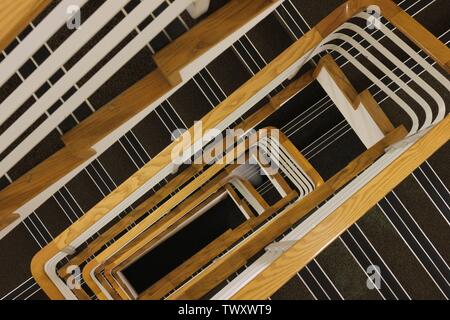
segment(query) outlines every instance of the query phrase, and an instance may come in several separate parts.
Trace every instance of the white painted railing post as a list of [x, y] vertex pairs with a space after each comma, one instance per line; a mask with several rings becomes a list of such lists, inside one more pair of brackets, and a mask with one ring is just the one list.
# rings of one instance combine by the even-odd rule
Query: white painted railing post
[[190, 14], [193, 19], [196, 19], [207, 12], [209, 8], [210, 4], [210, 0], [195, 0], [187, 9], [188, 13]]

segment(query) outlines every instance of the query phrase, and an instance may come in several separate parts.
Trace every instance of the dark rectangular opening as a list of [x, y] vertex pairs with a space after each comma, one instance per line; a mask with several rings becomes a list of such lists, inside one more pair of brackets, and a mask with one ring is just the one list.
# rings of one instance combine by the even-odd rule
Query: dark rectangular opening
[[124, 275], [135, 290], [139, 294], [144, 291], [203, 248], [230, 228], [234, 228], [245, 221], [245, 217], [230, 197], [226, 197], [200, 216], [150, 251], [138, 260], [122, 271]]

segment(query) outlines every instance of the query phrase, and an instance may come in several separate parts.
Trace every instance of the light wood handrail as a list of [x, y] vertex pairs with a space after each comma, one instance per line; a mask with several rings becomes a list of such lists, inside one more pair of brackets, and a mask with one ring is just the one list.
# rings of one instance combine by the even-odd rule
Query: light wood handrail
[[[149, 248], [153, 245], [155, 237], [159, 236], [163, 232], [174, 223], [184, 218], [186, 214], [205, 199], [210, 193], [215, 191], [233, 178], [233, 172], [239, 165], [233, 164], [225, 168], [226, 162], [222, 165], [215, 164], [200, 176], [195, 179], [186, 189], [191, 187], [198, 188], [203, 176], [211, 176], [223, 169], [219, 176], [201, 187], [200, 190], [191, 195], [176, 209], [165, 216], [154, 225], [151, 226], [125, 245], [121, 245], [113, 244], [88, 264], [83, 272], [84, 277], [90, 277], [92, 274], [91, 270], [95, 269], [95, 276], [104, 271], [105, 275], [120, 296], [125, 299], [131, 296], [124, 292], [120, 285], [116, 285], [116, 280], [120, 281], [116, 274], [134, 261], [147, 252]], [[324, 182], [321, 177], [311, 165], [282, 133], [277, 135], [281, 136], [280, 143], [286, 150], [294, 153], [293, 157], [305, 171], [314, 175], [315, 185], [319, 185]], [[233, 159], [238, 159], [243, 151], [239, 146], [227, 153], [233, 155]], [[107, 251], [111, 252], [104, 262], [100, 262], [100, 267], [97, 266], [100, 260]], [[136, 230], [132, 230], [123, 238], [132, 237], [132, 233], [136, 233]], [[260, 134], [259, 132], [255, 134], [258, 138], [265, 138], [267, 134]], [[247, 142], [240, 143], [247, 148], [252, 147]], [[230, 157], [224, 156], [227, 162], [233, 161]], [[155, 217], [149, 217], [144, 220], [154, 221]], [[269, 131], [268, 136], [274, 128], [270, 127], [265, 129]], [[93, 287], [92, 290], [99, 291], [99, 287]], [[156, 215], [160, 208], [151, 214]], [[114, 251], [116, 246], [120, 251]], [[160, 221], [161, 227], [157, 226]], [[120, 239], [122, 242], [127, 240]]]
[[262, 223], [276, 212], [298, 197], [298, 194], [295, 190], [290, 193], [260, 215], [246, 221], [234, 229], [228, 231], [214, 240], [207, 246], [196, 254], [153, 285], [138, 297], [140, 300], [155, 299], [160, 299], [183, 282], [196, 271], [223, 252], [255, 227]]
[[386, 115], [367, 88], [358, 95], [353, 103], [353, 107], [356, 109], [362, 105], [367, 111], [380, 129], [385, 135], [395, 129], [390, 119]]
[[[366, 147], [369, 147], [385, 135], [377, 123], [381, 119], [387, 119], [386, 115], [383, 116], [384, 113], [380, 107], [376, 108], [377, 104], [370, 103], [372, 114], [375, 110], [376, 120], [372, 117], [371, 113], [367, 110], [365, 105], [360, 105], [362, 97], [367, 105], [368, 102], [374, 102], [374, 100], [368, 100], [368, 94], [359, 95], [354, 87], [343, 71], [335, 61], [331, 55], [328, 54], [321, 58], [314, 73], [314, 76], [331, 98], [339, 110]], [[357, 108], [354, 107], [358, 103]]]
[[124, 217], [120, 221], [98, 237], [79, 253], [72, 258], [58, 270], [59, 275], [64, 278], [68, 275], [63, 267], [71, 265], [79, 265], [81, 264], [98, 251], [107, 243], [117, 236], [129, 226], [140, 218], [147, 212], [156, 206], [160, 202], [171, 194], [175, 190], [185, 183], [201, 170], [202, 166], [195, 166], [191, 166], [172, 179], [165, 185], [159, 189], [148, 199], [143, 202], [131, 212]]
[[165, 79], [158, 68], [125, 91], [87, 118], [63, 136], [63, 140], [66, 145], [76, 148], [82, 148], [86, 146], [92, 146], [104, 138], [115, 129], [167, 93], [173, 88]]
[[358, 94], [354, 87], [349, 80], [342, 70], [331, 56], [328, 54], [321, 58], [314, 72], [313, 77], [316, 78], [322, 70], [322, 69], [326, 68], [341, 90], [343, 94], [350, 104], [353, 104], [356, 99]]
[[[141, 216], [158, 202], [165, 198], [172, 190], [176, 189], [196, 173], [203, 169], [204, 164], [189, 167], [181, 174], [172, 179], [169, 183], [155, 193], [151, 198], [144, 202], [137, 208], [126, 216], [109, 230], [101, 235], [80, 253], [71, 259], [66, 265], [79, 265], [102, 247], [116, 235], [117, 235], [129, 225]], [[273, 97], [271, 102], [256, 113], [255, 113], [241, 123], [236, 128], [246, 132], [261, 122], [278, 109], [289, 99], [307, 86], [313, 80], [311, 76], [312, 72], [307, 73], [291, 83], [290, 85]], [[280, 183], [286, 193], [289, 200], [294, 193], [278, 172], [274, 177]], [[67, 275], [63, 267], [58, 270], [61, 277], [66, 278]], [[287, 147], [290, 141], [285, 137], [283, 140]], [[311, 166], [306, 161], [307, 167]], [[315, 170], [310, 172], [314, 174]], [[317, 178], [315, 174], [312, 175]]]
[[36, 17], [52, 2], [49, 0], [2, 0], [0, 3], [0, 51], [3, 51], [32, 21]]
[[[192, 195], [196, 190], [204, 187], [205, 183], [210, 184], [209, 180], [217, 174], [219, 174], [220, 179], [218, 179], [219, 183], [212, 183], [212, 188], [220, 187], [224, 182], [220, 182], [227, 177], [231, 179], [231, 172], [236, 168], [237, 164], [229, 164], [244, 155], [250, 146], [248, 141], [255, 141], [254, 137], [242, 142], [231, 150], [227, 152], [227, 156], [223, 156], [221, 163], [215, 163], [206, 170], [193, 181], [164, 203], [136, 226], [99, 254], [87, 264], [83, 270], [83, 279], [88, 280], [87, 282], [93, 291], [101, 295], [101, 290], [96, 284], [95, 279], [90, 279], [93, 275], [92, 271], [95, 270], [95, 275], [103, 271], [105, 265], [115, 257], [123, 252], [124, 248], [128, 250], [118, 259], [132, 257], [134, 253], [139, 251], [142, 247], [147, 245], [154, 238], [154, 233], [151, 227], [160, 219], [169, 214], [170, 216], [170, 211], [187, 197], [192, 203], [197, 204], [202, 200], [203, 195], [193, 198]], [[266, 136], [263, 130], [251, 135], [259, 139]], [[182, 211], [181, 216], [187, 212]]]
[[[46, 261], [65, 248], [78, 237], [94, 223], [103, 217], [121, 202], [135, 191], [163, 168], [171, 163], [171, 159], [172, 149], [178, 146], [176, 141], [163, 150], [159, 155], [154, 158], [136, 173], [127, 180], [71, 226], [35, 255], [32, 261], [32, 271], [35, 278], [41, 285], [49, 296], [55, 299], [59, 299], [63, 298], [62, 294], [49, 278], [44, 269]], [[293, 46], [289, 47], [285, 52], [232, 94], [223, 102], [206, 116], [203, 122], [205, 130], [216, 127], [225, 114], [230, 114], [265, 86], [277, 75], [303, 56], [307, 52], [319, 44], [321, 38], [315, 30], [312, 30], [304, 37], [296, 42]], [[185, 135], [194, 136], [192, 127]]]
[[280, 145], [286, 149], [286, 150], [303, 170], [312, 181], [316, 187], [320, 186], [324, 183], [323, 179], [317, 171], [305, 157], [284, 133], [280, 130], [279, 135]]
[[[224, 172], [202, 187], [177, 207], [158, 221], [144, 232], [139, 235], [134, 241], [123, 248], [105, 261], [100, 268], [97, 268], [95, 274], [97, 275], [104, 270], [105, 275], [109, 282], [117, 289], [114, 284], [117, 280], [112, 273], [116, 274], [116, 268], [123, 269], [143, 255], [155, 244], [156, 239], [167, 233], [168, 230], [180, 224], [196, 213], [196, 209], [215, 194], [225, 187], [229, 181], [230, 177], [226, 172]], [[127, 296], [122, 293], [120, 288], [117, 291], [122, 298], [127, 299]]]
[[169, 296], [169, 299], [199, 299], [207, 293], [246, 263], [249, 259], [278, 237], [293, 224], [299, 220], [324, 201], [340, 188], [349, 182], [358, 174], [364, 170], [383, 154], [386, 148], [396, 142], [402, 140], [407, 134], [405, 127], [400, 127], [393, 131], [371, 148], [369, 149], [352, 161], [343, 169], [315, 190], [292, 206], [272, 219], [246, 240], [226, 255], [217, 260], [211, 265], [186, 284]]
[[249, 181], [245, 179], [239, 178], [239, 180], [243, 185], [245, 188], [259, 204], [264, 210], [266, 210], [270, 207], [268, 203], [266, 201], [261, 195]]
[[[0, 191], [0, 230], [8, 226], [21, 216], [14, 212], [29, 200], [39, 195], [47, 186], [51, 185], [63, 177], [69, 172], [87, 161], [95, 155], [95, 151], [89, 148], [77, 151], [74, 151], [68, 148], [64, 148], [56, 153], [5, 188]], [[11, 217], [17, 217], [13, 220]]]
[[244, 22], [249, 20], [252, 15], [256, 15], [273, 5], [273, 1], [265, 0], [256, 1], [252, 0], [232, 0], [224, 6], [224, 8], [213, 13], [210, 18], [201, 22], [193, 28], [190, 32], [183, 35], [174, 42], [163, 49], [155, 55], [154, 59], [159, 68], [173, 86], [182, 81], [181, 70], [192, 61], [204, 54], [232, 34], [242, 26]]
[[[206, 208], [210, 203], [226, 196], [225, 190], [223, 188], [216, 191], [198, 206], [174, 223], [167, 227], [163, 226], [167, 221], [169, 217], [165, 219], [161, 219], [158, 223], [153, 226], [152, 229], [156, 230], [161, 227], [165, 229], [165, 230], [154, 237], [146, 247], [142, 248], [142, 251], [135, 254], [137, 258], [131, 261], [127, 261], [126, 265], [121, 264], [113, 268], [111, 264], [104, 267], [105, 271], [105, 275], [109, 283], [111, 283], [118, 293], [122, 290], [127, 291], [128, 287], [117, 274], [143, 255], [143, 250], [149, 250], [163, 241], [173, 232], [177, 231], [179, 227], [185, 223], [191, 218]], [[125, 299], [129, 299], [129, 297], [133, 297], [133, 295], [128, 294], [128, 296], [121, 295], [121, 298]], [[115, 272], [114, 268], [120, 268], [120, 271]], [[178, 214], [181, 210], [177, 210]], [[227, 187], [228, 183], [224, 186]]]
[[359, 219], [388, 193], [398, 185], [428, 158], [447, 142], [450, 138], [450, 115], [444, 120], [422, 137], [410, 148], [394, 161], [343, 204], [279, 257], [266, 269], [233, 295], [232, 299], [267, 299], [313, 259], [341, 234]]
[[450, 73], [450, 49], [438, 39], [420, 23], [413, 19], [405, 12], [401, 11], [391, 19], [391, 23], [396, 27], [419, 47], [422, 49], [448, 73]]
[[[177, 219], [184, 218], [185, 215], [213, 192], [233, 178], [233, 171], [238, 165], [231, 165], [221, 174], [227, 174], [226, 178], [220, 176], [205, 184], [200, 190], [193, 194], [174, 211], [169, 214], [159, 221], [163, 226], [159, 228], [153, 226], [140, 235], [136, 244], [123, 247], [105, 262], [102, 267], [96, 269], [96, 275], [104, 270], [106, 277], [114, 286], [114, 279], [118, 279], [117, 273], [144, 254], [152, 247], [154, 238], [158, 236], [164, 229], [170, 227], [171, 223], [177, 223]], [[279, 134], [280, 138], [280, 145], [290, 152], [294, 153], [293, 157], [307, 173], [315, 176], [313, 180], [316, 187], [322, 184], [323, 180], [317, 172], [305, 158], [300, 153], [284, 134]], [[265, 201], [247, 180], [241, 179], [250, 193], [262, 203], [262, 207], [267, 211], [269, 207]], [[242, 205], [242, 201], [233, 189], [229, 190], [229, 185], [224, 185], [235, 199], [239, 205]], [[118, 292], [122, 297], [126, 298], [126, 294], [122, 294], [119, 288]], [[254, 216], [249, 208], [248, 217]], [[86, 276], [89, 276], [90, 272], [86, 271]], [[275, 128], [266, 128], [270, 130]]]
[[245, 199], [241, 199], [235, 189], [229, 184], [225, 186], [227, 192], [231, 198], [239, 208], [241, 211], [245, 212], [246, 219], [247, 218], [249, 218], [255, 216], [255, 215], [246, 202]]

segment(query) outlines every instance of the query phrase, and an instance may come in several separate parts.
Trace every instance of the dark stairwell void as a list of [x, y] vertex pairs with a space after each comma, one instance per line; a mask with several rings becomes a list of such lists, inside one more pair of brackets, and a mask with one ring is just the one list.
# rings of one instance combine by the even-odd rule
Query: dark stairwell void
[[245, 217], [230, 197], [227, 196], [193, 221], [150, 251], [123, 271], [125, 277], [139, 295], [141, 293], [191, 257], [230, 228], [233, 229], [245, 221]]

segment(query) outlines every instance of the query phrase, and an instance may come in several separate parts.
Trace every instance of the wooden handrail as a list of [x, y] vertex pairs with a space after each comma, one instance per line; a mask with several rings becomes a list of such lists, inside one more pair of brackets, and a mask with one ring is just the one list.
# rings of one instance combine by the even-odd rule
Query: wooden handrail
[[196, 271], [223, 252], [255, 227], [262, 223], [276, 212], [294, 200], [299, 195], [295, 190], [290, 193], [260, 215], [246, 221], [234, 229], [228, 231], [214, 240], [207, 246], [157, 282], [145, 291], [139, 297], [140, 300], [155, 299], [160, 299], [177, 287]]
[[209, 19], [202, 21], [189, 32], [183, 35], [174, 42], [163, 49], [155, 55], [154, 59], [159, 68], [173, 86], [182, 81], [181, 70], [191, 62], [212, 49], [219, 43], [237, 31], [252, 16], [260, 13], [272, 6], [274, 1], [264, 0], [257, 1], [251, 0], [232, 0], [221, 10], [217, 11], [211, 15]]
[[270, 207], [268, 203], [266, 201], [261, 195], [249, 181], [245, 179], [239, 178], [239, 180], [243, 185], [245, 188], [252, 196], [264, 210], [266, 210]]
[[[147, 181], [158, 173], [163, 168], [171, 164], [171, 159], [172, 149], [178, 146], [178, 142], [173, 142], [142, 168], [106, 197], [71, 226], [35, 255], [32, 261], [32, 271], [35, 278], [42, 286], [50, 297], [55, 299], [59, 299], [63, 298], [62, 294], [49, 278], [44, 269], [46, 261], [65, 248], [88, 229], [97, 221], [107, 214], [124, 199], [128, 197]], [[301, 58], [302, 56], [320, 43], [321, 37], [314, 29], [289, 48], [281, 55], [232, 94], [223, 102], [204, 117], [203, 126], [205, 130], [216, 127], [224, 116], [232, 113], [268, 84], [270, 83], [273, 78]], [[184, 134], [187, 136], [194, 136], [193, 128]]]
[[[171, 228], [181, 223], [196, 213], [196, 208], [212, 196], [222, 190], [228, 183], [231, 177], [225, 172], [224, 172], [209, 182], [189, 197], [177, 207], [155, 223], [133, 240], [133, 242], [128, 244], [105, 261], [100, 268], [97, 268], [95, 274], [97, 275], [104, 270], [105, 276], [114, 287], [115, 278], [113, 278], [112, 271], [119, 267], [121, 270], [136, 260], [147, 252], [154, 244], [157, 238], [163, 235]], [[127, 299], [127, 296], [122, 293], [119, 288], [118, 293], [122, 298]], [[95, 264], [98, 262], [94, 261], [91, 263]], [[89, 268], [89, 264], [85, 267]], [[95, 290], [97, 288], [91, 288]]]
[[354, 87], [350, 81], [339, 66], [332, 57], [332, 56], [328, 54], [321, 58], [314, 72], [313, 77], [317, 78], [319, 74], [324, 68], [328, 71], [330, 75], [335, 81], [343, 93], [344, 96], [348, 101], [351, 105], [357, 99], [358, 94]]
[[[121, 220], [109, 230], [102, 234], [80, 253], [68, 261], [65, 265], [79, 265], [89, 257], [99, 250], [113, 238], [153, 207], [171, 193], [171, 190], [177, 189], [189, 179], [204, 168], [204, 164], [191, 166], [182, 173], [176, 176], [147, 200]], [[260, 123], [270, 115], [280, 108], [286, 101], [310, 84], [312, 80], [312, 72], [308, 72], [296, 80], [272, 98], [271, 102], [242, 122], [235, 128], [246, 132]], [[278, 172], [274, 177], [284, 190], [288, 200], [294, 194], [289, 186]], [[61, 277], [65, 278], [68, 276], [63, 267], [57, 271]], [[284, 143], [288, 146], [289, 141], [285, 136]], [[315, 170], [310, 172], [316, 179]], [[306, 163], [306, 167], [311, 166]]]
[[[227, 174], [227, 180], [223, 177], [219, 176], [206, 184], [200, 190], [193, 194], [174, 211], [170, 213], [158, 222], [162, 223], [163, 227], [159, 228], [151, 227], [144, 232], [139, 236], [141, 239], [137, 238], [139, 242], [131, 246], [121, 247], [119, 252], [114, 253], [115, 258], [109, 257], [102, 268], [96, 268], [96, 274], [100, 273], [104, 268], [106, 277], [110, 282], [114, 282], [114, 278], [117, 279], [116, 274], [145, 253], [153, 245], [155, 237], [166, 228], [170, 227], [171, 223], [177, 223], [177, 219], [184, 218], [185, 215], [208, 196], [212, 192], [214, 192], [230, 179], [233, 179], [233, 171], [238, 165], [231, 165], [222, 173]], [[296, 155], [292, 156], [306, 172], [314, 175], [314, 183], [316, 187], [324, 182], [318, 173], [283, 134], [281, 134], [280, 145]], [[264, 200], [245, 179], [241, 179], [247, 187], [249, 192], [253, 191], [253, 196], [261, 201], [262, 205], [267, 211], [270, 208]], [[237, 204], [242, 205], [241, 201], [234, 190], [231, 190], [231, 196], [237, 198]], [[253, 216], [249, 207], [250, 212], [248, 214], [249, 217]], [[118, 293], [125, 298], [127, 296], [121, 294], [119, 289]], [[90, 272], [86, 271], [86, 276], [90, 276]], [[97, 262], [92, 261], [93, 265]], [[235, 154], [232, 150], [231, 154]]]
[[51, 3], [51, 0], [2, 0], [0, 3], [0, 51], [3, 51], [32, 21], [36, 17]]
[[83, 164], [95, 155], [95, 151], [89, 148], [73, 152], [70, 148], [63, 148], [50, 157], [45, 161], [37, 166], [5, 188], [0, 191], [0, 230], [6, 227], [16, 220], [8, 218], [14, 216], [19, 219], [20, 215], [15, 214], [16, 210], [29, 200], [37, 196], [48, 186], [59, 180], [72, 170]]
[[80, 265], [99, 250], [107, 243], [117, 236], [130, 225], [142, 217], [147, 212], [156, 206], [160, 202], [171, 194], [175, 190], [185, 183], [203, 168], [199, 166], [191, 166], [170, 180], [166, 185], [159, 189], [148, 199], [143, 202], [131, 212], [124, 217], [120, 221], [89, 244], [89, 246], [72, 258], [58, 270], [59, 275], [64, 278], [68, 275], [64, 267], [71, 265]]
[[313, 229], [279, 257], [263, 271], [233, 295], [232, 299], [267, 299], [313, 259], [333, 241], [360, 218], [386, 195], [400, 183], [450, 139], [450, 115], [444, 120], [422, 137], [410, 148], [384, 169], [380, 173]]
[[165, 94], [172, 88], [158, 70], [156, 70], [103, 107], [66, 134], [63, 138], [66, 146], [48, 158], [4, 189], [0, 191], [0, 220], [9, 216], [22, 206], [87, 161], [95, 156], [96, 152], [90, 147], [107, 136], [110, 132]]
[[[205, 183], [215, 175], [219, 174], [218, 178], [206, 184], [212, 186], [208, 188], [218, 189], [225, 183], [225, 178], [232, 179], [232, 171], [238, 166], [230, 163], [244, 155], [250, 146], [247, 140], [226, 153], [233, 156], [224, 156], [221, 163], [215, 163], [188, 185], [173, 196], [159, 207], [149, 216], [110, 246], [103, 251], [87, 264], [83, 271], [83, 278], [88, 278], [92, 277], [92, 270], [96, 269], [96, 274], [100, 273], [109, 262], [113, 260], [114, 264], [108, 268], [112, 269], [129, 258], [133, 258], [135, 254], [145, 251], [149, 244], [155, 236], [155, 233], [151, 227], [157, 221], [162, 218], [167, 214], [171, 215], [170, 211], [186, 197], [189, 196], [188, 202], [198, 205], [206, 194], [202, 191], [196, 198], [191, 195], [196, 190], [204, 187]], [[88, 283], [94, 285], [90, 288], [97, 293], [102, 292], [93, 279]], [[187, 212], [181, 211], [180, 213], [176, 213], [174, 219], [169, 219], [168, 223], [173, 223], [172, 220], [177, 221], [179, 215], [183, 216]], [[265, 137], [262, 130], [254, 135], [259, 138]], [[113, 257], [119, 255], [118, 259]], [[220, 177], [225, 174], [226, 177]], [[128, 250], [123, 253], [124, 249]], [[192, 209], [192, 205], [188, 209]]]
[[[118, 240], [119, 244], [115, 243], [106, 249], [88, 264], [83, 271], [84, 278], [92, 276], [92, 270], [96, 269], [94, 275], [98, 275], [104, 271], [106, 277], [119, 294], [125, 299], [131, 297], [128, 293], [124, 292], [120, 285], [116, 285], [116, 280], [121, 283], [120, 278], [116, 276], [118, 272], [123, 269], [143, 254], [153, 245], [155, 238], [158, 236], [174, 223], [178, 223], [179, 219], [184, 219], [184, 216], [197, 205], [212, 191], [214, 191], [221, 187], [227, 181], [220, 176], [225, 173], [229, 179], [233, 179], [233, 170], [238, 166], [233, 164], [225, 168], [225, 165], [234, 159], [239, 158], [243, 151], [239, 146], [227, 153], [233, 155], [233, 159], [227, 156], [222, 157], [228, 162], [221, 164], [215, 164], [192, 182], [188, 185], [180, 193], [189, 188], [198, 188], [204, 180], [203, 176], [211, 176], [219, 172], [218, 170], [224, 170], [218, 177], [201, 187], [201, 190], [191, 195], [176, 209], [165, 216], [155, 224], [151, 226], [145, 231], [141, 225], [147, 221], [156, 221], [166, 209], [159, 208], [127, 234]], [[314, 180], [319, 179], [318, 184], [323, 182], [322, 178], [302, 155], [297, 150], [294, 156], [299, 165], [305, 167], [305, 171], [309, 172], [315, 176]], [[280, 135], [284, 138], [280, 141], [284, 148], [293, 152], [296, 150], [286, 137], [282, 134]], [[168, 208], [177, 203], [172, 201], [179, 196], [177, 194], [160, 207], [167, 207], [169, 202], [174, 202]], [[91, 288], [95, 292], [101, 292], [97, 285]], [[248, 148], [251, 146], [247, 143], [243, 142], [240, 144]], [[260, 138], [267, 136], [257, 133], [256, 135]], [[92, 278], [89, 282], [95, 284]], [[162, 227], [157, 226], [162, 223]]]
[[315, 28], [323, 38], [330, 34], [344, 22], [348, 20], [356, 14], [364, 10], [372, 5], [378, 6], [383, 17], [390, 21], [394, 26], [437, 62], [449, 74], [450, 56], [450, 49], [407, 13], [399, 7], [391, 0], [351, 0], [344, 3], [336, 9], [324, 19], [317, 24]]
[[392, 22], [393, 17], [402, 12], [402, 9], [396, 5], [393, 1], [389, 0], [351, 0], [345, 2], [337, 8], [315, 26], [316, 29], [323, 38], [329, 35], [340, 26], [357, 14], [367, 9], [369, 6], [374, 5], [378, 6], [383, 17]]
[[284, 133], [280, 131], [279, 136], [280, 145], [291, 155], [293, 160], [297, 162], [297, 163], [304, 171], [314, 184], [317, 187], [324, 183], [323, 179], [317, 171], [305, 157], [291, 141]]
[[227, 192], [233, 201], [239, 208], [241, 211], [245, 212], [245, 214], [246, 218], [250, 218], [254, 216], [255, 216], [254, 212], [252, 211], [246, 202], [245, 199], [241, 199], [238, 194], [233, 187], [229, 184], [228, 183], [225, 187]]
[[16, 220], [20, 218], [20, 214], [14, 213], [10, 214], [8, 214], [1, 217], [0, 220], [0, 230], [2, 230], [6, 228], [16, 221]]
[[328, 198], [335, 192], [353, 179], [358, 174], [364, 170], [383, 154], [386, 148], [396, 142], [402, 140], [407, 134], [405, 127], [400, 127], [393, 131], [371, 148], [369, 149], [352, 161], [343, 169], [315, 190], [292, 206], [284, 211], [268, 222], [234, 249], [227, 254], [216, 261], [190, 281], [169, 296], [169, 299], [199, 299], [207, 293], [246, 263], [249, 259], [278, 237], [293, 224], [299, 220]]
[[[83, 270], [83, 277], [85, 280], [92, 277], [92, 270], [107, 263], [111, 257], [113, 257], [121, 251], [117, 251], [125, 246], [129, 246], [130, 245], [136, 249], [139, 245], [134, 244], [137, 242], [138, 244], [142, 242], [141, 236], [146, 234], [146, 230], [171, 211], [175, 206], [179, 205], [182, 201], [204, 185], [204, 184], [216, 174], [220, 172], [227, 164], [214, 164], [199, 176], [187, 186], [181, 190], [160, 206], [158, 208], [132, 229], [103, 251], [87, 264]], [[100, 293], [101, 290], [92, 279], [89, 283], [92, 290], [96, 293]]]
[[[360, 104], [360, 98], [365, 98], [364, 103], [373, 102], [367, 99], [367, 94], [360, 96], [340, 67], [331, 56], [328, 54], [321, 58], [314, 73], [314, 76], [328, 94], [354, 131], [366, 147], [370, 147], [385, 135], [377, 123], [382, 117], [384, 113], [381, 108], [376, 109], [374, 103], [368, 104], [372, 111], [378, 111], [376, 121], [366, 109], [365, 105]], [[354, 108], [356, 103], [358, 103], [358, 108]], [[387, 119], [386, 114], [383, 119]]]
[[83, 148], [86, 146], [92, 146], [109, 135], [112, 131], [166, 94], [173, 88], [166, 80], [160, 71], [157, 69], [148, 75], [115, 98], [83, 121], [63, 136], [63, 140], [66, 145], [76, 148]]
[[[176, 70], [193, 62], [209, 49], [218, 45], [235, 30], [241, 28], [262, 11], [270, 6], [267, 2], [262, 6], [258, 4], [258, 11], [253, 5], [258, 2], [249, 0], [241, 1], [234, 0], [229, 4], [224, 6], [198, 24], [157, 53], [155, 54], [154, 59], [158, 66], [156, 70], [78, 125], [62, 137], [66, 144], [89, 145], [93, 145], [105, 137], [114, 130], [175, 87], [182, 83], [181, 79], [168, 82], [165, 76], [167, 74], [166, 65], [172, 66], [177, 65]], [[240, 9], [239, 14], [246, 15], [245, 19], [232, 19], [224, 20], [225, 17], [229, 17], [236, 13], [236, 5]], [[223, 28], [222, 33], [214, 31], [215, 36], [210, 34], [212, 26], [219, 26]]]
[[391, 23], [396, 27], [419, 47], [422, 49], [448, 73], [450, 73], [450, 49], [438, 39], [420, 23], [413, 19], [405, 12], [401, 11], [391, 19]]
[[[112, 262], [111, 265], [105, 265], [104, 269], [105, 269], [104, 273], [109, 283], [113, 286], [123, 299], [128, 299], [134, 296], [129, 294], [127, 296], [119, 293], [124, 290], [127, 291], [128, 287], [122, 280], [114, 269], [120, 267], [120, 272], [130, 264], [132, 263], [145, 253], [142, 252], [150, 249], [166, 239], [172, 232], [176, 232], [177, 229], [191, 218], [195, 216], [200, 212], [201, 212], [212, 202], [225, 196], [227, 194], [223, 188], [218, 190], [213, 190], [212, 194], [198, 206], [196, 207], [174, 223], [169, 226], [164, 226], [169, 220], [170, 216], [165, 217], [152, 227], [153, 230], [163, 229], [163, 231], [158, 233], [148, 244], [148, 245], [132, 256], [135, 256], [132, 261], [128, 261], [125, 267], [122, 263], [114, 268], [115, 262]], [[177, 213], [179, 214], [180, 210], [185, 210], [185, 207], [178, 209], [174, 215]], [[228, 183], [224, 186], [227, 187]]]

